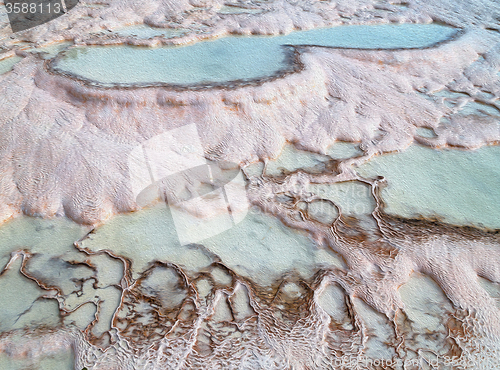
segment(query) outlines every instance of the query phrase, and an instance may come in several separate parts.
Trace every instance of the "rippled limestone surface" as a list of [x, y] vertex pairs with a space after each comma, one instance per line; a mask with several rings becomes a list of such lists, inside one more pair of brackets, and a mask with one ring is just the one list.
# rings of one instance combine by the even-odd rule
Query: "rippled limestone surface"
[[[0, 320], [0, 369], [489, 369], [500, 369], [500, 192], [500, 120], [500, 7], [495, 1], [238, 1], [121, 1], [81, 2], [72, 12], [40, 27], [11, 35], [4, 8], [0, 5]], [[220, 60], [216, 51], [230, 44], [236, 52]], [[212, 71], [190, 65], [199, 55]], [[170, 68], [182, 56], [183, 63]]]

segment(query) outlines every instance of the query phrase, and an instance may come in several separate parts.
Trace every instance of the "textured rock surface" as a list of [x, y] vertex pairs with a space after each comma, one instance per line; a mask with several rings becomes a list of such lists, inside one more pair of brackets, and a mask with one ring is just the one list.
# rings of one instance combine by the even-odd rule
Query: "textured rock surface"
[[[74, 348], [76, 369], [338, 369], [342, 368], [383, 369], [497, 369], [500, 365], [500, 326], [496, 290], [500, 281], [498, 232], [448, 225], [438, 221], [400, 219], [386, 214], [380, 192], [386, 180], [358, 176], [355, 167], [376, 155], [405, 149], [414, 142], [431, 147], [458, 147], [470, 150], [499, 142], [498, 106], [500, 57], [499, 6], [494, 1], [410, 1], [401, 4], [376, 1], [299, 2], [275, 1], [238, 4], [265, 10], [260, 13], [218, 14], [223, 2], [185, 1], [115, 1], [105, 5], [82, 3], [73, 12], [41, 27], [0, 40], [5, 58], [16, 53], [24, 58], [0, 77], [0, 218], [6, 222], [2, 228], [0, 288], [13, 286], [26, 291], [22, 304], [4, 303], [9, 316], [1, 325], [0, 351], [9, 358], [36, 364], [42, 358]], [[358, 50], [311, 47], [297, 47], [301, 70], [258, 83], [199, 89], [173, 89], [168, 86], [105, 88], [53, 72], [48, 62], [19, 41], [41, 44], [65, 40], [80, 44], [126, 43], [148, 45], [179, 43], [230, 33], [274, 34], [329, 25], [393, 22], [430, 22], [434, 20], [464, 29], [457, 38], [431, 48], [410, 50]], [[188, 246], [179, 254], [167, 235], [169, 226], [139, 219], [136, 239], [105, 230], [124, 213], [147, 214], [155, 209], [139, 210], [132, 193], [127, 158], [134, 147], [165, 131], [195, 122], [207, 159], [240, 163], [246, 175], [248, 197], [255, 210], [281, 220], [281, 229], [261, 220], [277, 242], [267, 241], [252, 224], [244, 240], [261, 247], [258, 257], [249, 253], [247, 264], [239, 262], [231, 252], [232, 239]], [[309, 191], [312, 187], [343, 182], [370, 189], [365, 211], [348, 214], [340, 203]], [[314, 168], [277, 172], [254, 169], [256, 161], [267, 163], [280, 155], [287, 142], [325, 159]], [[97, 33], [120, 25], [138, 23], [188, 30], [185, 34], [171, 40], [157, 36], [147, 40]], [[294, 267], [277, 275], [263, 273], [265, 264], [274, 265], [264, 250], [287, 240], [282, 233], [309, 240], [286, 246], [298, 256]], [[20, 214], [50, 219], [62, 215], [78, 223], [58, 229], [57, 220], [35, 220], [31, 232], [42, 239], [25, 240], [8, 228], [26, 218]], [[361, 151], [339, 161], [325, 156], [336, 141], [357, 143]], [[146, 239], [164, 232], [158, 246]], [[20, 341], [20, 328], [31, 327]], [[232, 249], [242, 246], [236, 239]]]
[[[477, 117], [473, 114], [465, 115], [449, 106], [449, 102], [433, 93], [453, 90], [462, 92], [468, 96], [449, 100], [453, 104], [475, 101], [496, 108], [499, 84], [495, 66], [479, 56], [494, 54], [498, 37], [487, 30], [471, 29], [455, 40], [432, 49], [395, 51], [361, 51], [308, 47], [300, 49], [303, 70], [260, 84], [230, 89], [206, 89], [199, 91], [174, 91], [166, 87], [107, 89], [91, 86], [48, 71], [48, 61], [29, 55], [0, 78], [2, 137], [9, 137], [1, 147], [4, 169], [1, 178], [3, 185], [2, 219], [6, 219], [19, 212], [44, 216], [65, 215], [81, 223], [97, 223], [116, 213], [135, 210], [126, 159], [136, 145], [167, 130], [195, 122], [206, 154], [210, 159], [231, 161], [242, 164], [277, 157], [286, 142], [292, 142], [304, 149], [323, 154], [336, 140], [360, 142], [365, 155], [361, 161], [377, 153], [402, 150], [415, 140], [431, 146], [453, 145], [473, 148], [498, 141], [500, 133], [495, 117]], [[438, 137], [428, 139], [415, 135], [418, 127], [432, 128]]]

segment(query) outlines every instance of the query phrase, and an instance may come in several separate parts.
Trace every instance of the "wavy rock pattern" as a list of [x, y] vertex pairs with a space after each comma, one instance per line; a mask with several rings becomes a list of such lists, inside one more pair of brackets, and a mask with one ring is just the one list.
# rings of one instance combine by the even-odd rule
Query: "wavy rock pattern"
[[[126, 160], [134, 146], [167, 130], [195, 122], [207, 156], [214, 160], [226, 160], [242, 164], [277, 157], [286, 142], [292, 142], [307, 150], [322, 153], [337, 140], [359, 142], [365, 153], [364, 160], [375, 154], [403, 149], [413, 141], [418, 127], [432, 128], [438, 137], [430, 139], [418, 137], [419, 142], [434, 146], [452, 145], [473, 148], [498, 141], [500, 134], [494, 117], [482, 119], [479, 124], [466, 124], [475, 117], [461, 114], [446, 105], [443, 98], [434, 97], [433, 92], [454, 90], [467, 94], [466, 100], [496, 107], [498, 80], [495, 67], [486, 60], [478, 60], [482, 54], [494, 53], [496, 36], [484, 31], [474, 30], [449, 43], [432, 49], [395, 51], [364, 51], [306, 47], [301, 52], [302, 71], [258, 85], [245, 86], [228, 90], [173, 91], [167, 87], [133, 88], [125, 90], [94, 87], [47, 71], [48, 63], [30, 55], [15, 66], [13, 71], [2, 76], [0, 83], [2, 135], [13, 139], [1, 149], [5, 169], [1, 179], [5, 187], [2, 218], [6, 219], [21, 211], [27, 214], [44, 216], [65, 215], [81, 223], [95, 224], [118, 212], [135, 210]], [[467, 77], [472, 69], [486, 77], [472, 81]]]
[[[500, 141], [498, 115], [463, 109], [473, 103], [494, 111], [499, 110], [499, 6], [493, 1], [459, 2], [412, 0], [404, 3], [372, 2], [300, 2], [276, 1], [239, 5], [264, 8], [262, 13], [218, 14], [222, 2], [169, 1], [149, 2], [117, 1], [101, 8], [92, 3], [78, 5], [74, 13], [1, 42], [6, 56], [16, 53], [24, 58], [0, 78], [0, 214], [3, 221], [25, 214], [50, 219], [62, 215], [84, 226], [72, 225], [63, 242], [41, 246], [26, 239], [19, 245], [3, 230], [7, 245], [0, 248], [0, 287], [5, 294], [22, 285], [26, 292], [23, 303], [9, 306], [1, 325], [0, 352], [15, 360], [29, 361], [33, 367], [41, 357], [66, 351], [74, 352], [76, 368], [109, 369], [429, 369], [497, 369], [500, 365], [500, 325], [496, 294], [500, 280], [499, 232], [449, 225], [436, 221], [402, 219], [386, 214], [380, 192], [387, 182], [383, 179], [359, 177], [355, 167], [380, 154], [405, 150], [413, 141], [431, 147], [457, 146], [468, 150]], [[184, 260], [169, 250], [168, 240], [153, 260], [141, 261], [99, 245], [98, 235], [122, 213], [139, 211], [132, 193], [126, 158], [136, 146], [165, 131], [194, 122], [208, 160], [239, 162], [246, 175], [248, 197], [255, 210], [279, 220], [291, 234], [309, 239], [308, 253], [323, 252], [315, 266], [298, 265], [284, 272], [257, 277], [267, 259], [243, 266], [226, 252], [215, 253], [207, 243], [183, 248]], [[430, 48], [414, 50], [354, 50], [297, 46], [298, 71], [251, 84], [183, 89], [166, 86], [106, 88], [54, 72], [47, 61], [18, 42], [71, 40], [81, 44], [130, 42], [151, 45], [180, 42], [233, 32], [270, 34], [335, 24], [392, 21], [430, 22], [434, 19], [463, 29], [457, 38]], [[325, 155], [336, 141], [357, 142], [362, 153], [340, 161], [330, 158], [319, 168], [272, 173], [252, 170], [252, 162], [268, 162], [279, 156], [287, 142], [311, 153]], [[310, 191], [311, 186], [341, 183], [361, 184], [370, 190], [370, 211], [360, 215], [347, 215], [338, 204]], [[94, 34], [127, 22], [189, 29], [187, 34], [170, 41], [158, 36], [147, 40]], [[51, 226], [55, 231], [44, 234], [42, 240], [61, 239], [59, 228]], [[146, 255], [146, 243], [138, 236], [136, 249]], [[257, 242], [263, 238], [251, 233], [248, 239]], [[33, 229], [43, 234], [43, 222]], [[100, 17], [91, 21], [81, 16]]]

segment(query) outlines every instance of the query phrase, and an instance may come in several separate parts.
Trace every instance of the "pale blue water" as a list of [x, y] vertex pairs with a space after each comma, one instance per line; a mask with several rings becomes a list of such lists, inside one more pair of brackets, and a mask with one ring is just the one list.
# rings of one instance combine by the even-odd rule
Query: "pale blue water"
[[159, 36], [166, 38], [171, 38], [179, 36], [185, 33], [187, 31], [185, 30], [168, 29], [162, 28], [157, 28], [151, 27], [144, 25], [134, 25], [114, 30], [114, 33], [123, 36], [134, 36], [140, 38], [149, 38]]
[[314, 274], [317, 264], [334, 265], [341, 265], [334, 255], [324, 250], [315, 248], [314, 243], [304, 234], [287, 227], [274, 218], [252, 209], [243, 221], [230, 229], [200, 242], [205, 247], [201, 248], [195, 245], [180, 246], [170, 211], [161, 204], [154, 207], [133, 213], [116, 216], [100, 227], [82, 243], [83, 247], [93, 251], [108, 249], [119, 255], [124, 256], [132, 261], [132, 276], [136, 278], [155, 260], [168, 261], [176, 264], [187, 272], [199, 271], [213, 263], [213, 255], [217, 255], [226, 266], [237, 273], [255, 280], [264, 285], [270, 284], [286, 271], [295, 270], [308, 277]]
[[437, 136], [434, 131], [433, 129], [422, 127], [420, 127], [416, 129], [416, 134], [422, 137], [427, 138], [436, 138]]
[[461, 225], [472, 225], [500, 229], [500, 194], [499, 190], [500, 180], [500, 146], [483, 147], [474, 151], [467, 151], [455, 149], [437, 150], [417, 145], [413, 145], [403, 152], [376, 157], [359, 168], [358, 172], [363, 176], [371, 177], [382, 175], [387, 179], [388, 185], [382, 192], [382, 196], [387, 205], [386, 211], [391, 214], [400, 215], [404, 217], [417, 217], [421, 215], [427, 217], [438, 217], [449, 223]]
[[175, 47], [150, 48], [127, 46], [101, 46], [76, 48], [66, 52], [64, 57], [55, 64], [56, 69], [80, 76], [85, 79], [99, 82], [103, 84], [163, 83], [176, 84], [200, 84], [213, 82], [219, 83], [237, 80], [251, 80], [275, 74], [288, 66], [284, 45], [312, 45], [345, 48], [371, 49], [416, 48], [426, 47], [450, 38], [456, 33], [456, 29], [436, 24], [387, 24], [364, 26], [343, 26], [295, 32], [288, 35], [270, 37], [266, 36], [232, 36]]
[[10, 71], [11, 69], [12, 71], [13, 66], [23, 58], [15, 56], [14, 57], [10, 57], [5, 59], [0, 60], [0, 75]]

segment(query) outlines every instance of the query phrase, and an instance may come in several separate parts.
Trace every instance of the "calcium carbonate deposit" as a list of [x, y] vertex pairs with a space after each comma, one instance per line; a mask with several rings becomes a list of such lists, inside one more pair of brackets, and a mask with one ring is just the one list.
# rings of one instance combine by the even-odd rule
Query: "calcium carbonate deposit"
[[500, 4], [493, 0], [239, 0], [111, 0], [107, 2], [82, 1], [67, 14], [37, 27], [13, 34], [3, 2], [0, 9], [0, 369], [243, 369], [254, 370], [427, 369], [500, 369], [500, 148]]

